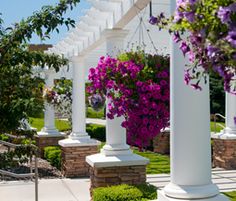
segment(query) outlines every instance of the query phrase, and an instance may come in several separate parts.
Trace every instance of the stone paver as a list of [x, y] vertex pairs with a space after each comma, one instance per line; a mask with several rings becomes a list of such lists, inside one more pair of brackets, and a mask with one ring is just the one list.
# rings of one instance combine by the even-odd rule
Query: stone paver
[[[39, 181], [39, 201], [89, 201], [90, 199], [89, 191], [90, 181], [89, 179], [43, 179]], [[1, 200], [8, 201], [34, 201], [35, 195], [35, 189], [34, 191], [35, 186], [33, 182], [13, 181], [15, 182], [0, 182], [0, 194]]]
[[[43, 179], [39, 181], [39, 201], [89, 201], [90, 199], [89, 189], [90, 185], [90, 178], [84, 178], [82, 179]], [[34, 182], [14, 181], [10, 181], [8, 182], [0, 182], [0, 200], [9, 201], [34, 201]], [[232, 170], [228, 171], [221, 169], [213, 169], [212, 173], [213, 183], [217, 184], [221, 192], [236, 191], [236, 170]], [[167, 174], [160, 174], [158, 175], [147, 175], [147, 181], [152, 184], [159, 188], [163, 188], [170, 180], [170, 176]]]

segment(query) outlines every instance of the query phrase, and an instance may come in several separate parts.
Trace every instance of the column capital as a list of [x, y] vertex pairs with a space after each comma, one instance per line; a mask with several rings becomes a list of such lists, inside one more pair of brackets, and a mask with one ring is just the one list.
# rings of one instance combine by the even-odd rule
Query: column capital
[[120, 29], [105, 29], [102, 34], [105, 39], [107, 40], [115, 38], [118, 39], [122, 39], [122, 40], [127, 36], [129, 32], [128, 30]]

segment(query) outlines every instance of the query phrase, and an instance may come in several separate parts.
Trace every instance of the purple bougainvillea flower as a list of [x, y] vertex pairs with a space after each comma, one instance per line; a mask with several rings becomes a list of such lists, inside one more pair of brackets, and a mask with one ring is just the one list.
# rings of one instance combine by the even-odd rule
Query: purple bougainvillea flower
[[181, 41], [181, 38], [179, 32], [174, 32], [174, 34], [173, 39], [175, 43], [177, 43]]
[[220, 19], [222, 23], [229, 23], [230, 21], [230, 16], [231, 12], [230, 8], [226, 7], [220, 7], [218, 12], [217, 15]]
[[184, 55], [188, 52], [190, 51], [190, 47], [188, 46], [186, 42], [182, 42], [180, 46], [180, 48], [182, 51]]
[[195, 21], [195, 12], [193, 11], [189, 12], [185, 12], [184, 15], [187, 20], [192, 23], [193, 22]]
[[210, 44], [207, 48], [207, 55], [211, 58], [215, 57], [216, 55], [219, 51], [219, 49], [211, 45]]
[[234, 123], [236, 126], [236, 115], [234, 118]]
[[190, 74], [188, 70], [185, 70], [184, 77], [185, 84], [187, 84], [188, 85], [191, 79], [191, 78]]
[[236, 48], [236, 31], [231, 31], [228, 33], [228, 37], [227, 35], [226, 39], [232, 46]]
[[203, 89], [198, 85], [200, 84], [191, 84], [192, 87], [196, 90], [202, 91], [201, 90]]
[[149, 20], [149, 23], [153, 25], [157, 24], [158, 22], [158, 18], [153, 16], [151, 16]]

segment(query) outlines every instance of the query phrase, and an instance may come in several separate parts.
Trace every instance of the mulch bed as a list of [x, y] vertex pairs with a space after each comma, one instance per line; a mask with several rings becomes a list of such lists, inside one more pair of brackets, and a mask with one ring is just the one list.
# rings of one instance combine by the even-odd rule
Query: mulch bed
[[[56, 168], [52, 166], [51, 166], [49, 162], [43, 159], [39, 158], [38, 159], [38, 168], [39, 178], [61, 178], [62, 176], [61, 171]], [[23, 164], [18, 167], [13, 168], [6, 170], [14, 173], [21, 174], [30, 173], [30, 165], [28, 162], [27, 164]], [[8, 176], [4, 176], [0, 174], [0, 181], [7, 180], [18, 180], [17, 178], [13, 178]], [[7, 150], [6, 148], [0, 145], [0, 153], [1, 153]], [[33, 168], [33, 172], [34, 170], [34, 160], [32, 166]]]

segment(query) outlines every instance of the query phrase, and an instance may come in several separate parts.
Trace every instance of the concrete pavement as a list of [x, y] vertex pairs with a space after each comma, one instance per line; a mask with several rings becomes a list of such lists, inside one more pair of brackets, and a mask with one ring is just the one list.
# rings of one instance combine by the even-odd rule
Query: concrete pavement
[[[39, 180], [39, 201], [89, 201], [90, 197], [89, 190], [90, 182], [89, 178], [84, 178], [82, 179], [45, 179]], [[26, 182], [22, 181], [11, 181], [7, 182], [0, 182], [0, 201], [34, 201], [34, 191], [34, 183], [30, 181]], [[217, 168], [218, 169], [213, 169], [212, 173], [213, 183], [217, 184], [221, 192], [236, 191], [236, 170], [225, 171], [225, 170]], [[170, 176], [167, 174], [158, 174], [153, 175], [147, 175], [147, 181], [152, 184], [159, 188], [163, 188], [170, 180]]]

